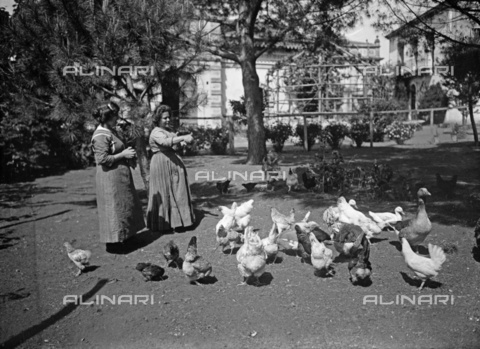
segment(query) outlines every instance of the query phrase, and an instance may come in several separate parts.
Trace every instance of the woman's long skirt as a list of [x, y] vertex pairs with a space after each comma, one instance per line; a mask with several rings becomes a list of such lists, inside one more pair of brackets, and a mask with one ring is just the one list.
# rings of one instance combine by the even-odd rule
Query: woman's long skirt
[[195, 219], [191, 194], [188, 182], [187, 172], [183, 161], [172, 151], [155, 153], [151, 161], [150, 170], [150, 178], [149, 199], [147, 211], [147, 226], [152, 231], [161, 231], [179, 227], [187, 227], [193, 225]]
[[141, 203], [137, 194], [130, 169], [125, 163], [117, 163], [110, 167], [97, 165], [96, 183], [97, 197], [97, 203], [100, 227], [100, 241], [103, 243], [113, 243], [122, 242], [145, 228], [145, 223]]

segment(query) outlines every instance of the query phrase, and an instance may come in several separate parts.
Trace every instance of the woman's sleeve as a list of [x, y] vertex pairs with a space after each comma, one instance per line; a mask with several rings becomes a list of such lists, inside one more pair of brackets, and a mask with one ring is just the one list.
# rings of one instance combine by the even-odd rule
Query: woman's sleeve
[[163, 132], [162, 131], [154, 130], [150, 136], [153, 141], [158, 145], [164, 147], [171, 147], [173, 146], [173, 142], [174, 136], [170, 136]]
[[111, 153], [109, 137], [102, 135], [96, 137], [92, 140], [92, 144], [96, 162], [100, 165], [104, 165], [109, 167], [112, 166], [115, 161], [115, 157]]

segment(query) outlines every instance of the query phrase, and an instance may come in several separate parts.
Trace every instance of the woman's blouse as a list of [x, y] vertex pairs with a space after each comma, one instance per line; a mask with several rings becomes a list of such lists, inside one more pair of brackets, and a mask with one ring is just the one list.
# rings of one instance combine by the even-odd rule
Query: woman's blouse
[[149, 142], [150, 147], [153, 153], [156, 153], [160, 151], [164, 152], [169, 151], [173, 151], [174, 149], [173, 139], [178, 136], [174, 133], [159, 127], [155, 127], [152, 131], [150, 135]]
[[123, 141], [119, 138], [117, 134], [108, 129], [101, 126], [98, 126], [92, 138], [91, 142], [92, 148], [94, 152], [97, 165], [102, 165], [110, 167], [114, 164], [115, 160], [114, 155], [121, 153], [125, 148]]

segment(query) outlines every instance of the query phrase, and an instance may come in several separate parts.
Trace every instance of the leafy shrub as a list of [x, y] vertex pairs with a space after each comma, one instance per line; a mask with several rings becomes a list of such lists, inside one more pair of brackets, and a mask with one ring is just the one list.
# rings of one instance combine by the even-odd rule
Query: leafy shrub
[[228, 130], [223, 129], [222, 127], [208, 128], [202, 126], [182, 124], [178, 131], [178, 135], [192, 134], [194, 141], [190, 144], [182, 146], [178, 145], [178, 149], [184, 156], [191, 156], [198, 155], [200, 150], [209, 148], [215, 155], [222, 155], [226, 154], [229, 138]]
[[206, 128], [208, 142], [210, 146], [211, 151], [216, 155], [225, 155], [227, 151], [227, 147], [229, 140], [229, 135], [228, 130], [219, 127], [215, 128]]
[[276, 152], [280, 152], [283, 150], [284, 144], [290, 136], [293, 136], [293, 131], [291, 125], [282, 122], [278, 122], [271, 126], [265, 126], [266, 132], [266, 140], [270, 140], [273, 144], [273, 147]]
[[362, 118], [353, 118], [350, 120], [351, 124], [350, 131], [350, 135], [349, 135], [355, 142], [357, 147], [359, 148], [361, 147], [363, 142], [367, 141], [370, 133], [370, 128], [369, 123], [365, 122]]
[[415, 131], [416, 127], [415, 125], [405, 124], [397, 121], [385, 127], [385, 132], [389, 138], [394, 140], [398, 142], [402, 142], [411, 138], [412, 138], [413, 135]]
[[[370, 122], [370, 111], [387, 111], [402, 110], [407, 108], [404, 103], [395, 99], [378, 99], [371, 103], [366, 103], [362, 104], [358, 111], [365, 116], [362, 117], [363, 122], [369, 124]], [[396, 121], [400, 121], [404, 119], [404, 117], [397, 115], [393, 113], [384, 114], [374, 113], [373, 118], [373, 142], [383, 142], [385, 135], [385, 128], [389, 125]], [[370, 140], [368, 135], [366, 140]]]
[[[310, 151], [318, 138], [319, 140], [322, 136], [322, 126], [319, 124], [314, 123], [310, 123], [307, 127], [307, 135], [308, 147], [308, 151]], [[302, 124], [297, 124], [295, 131], [295, 135], [299, 137], [299, 141], [295, 143], [295, 145], [303, 147], [305, 143], [304, 134], [304, 125]]]
[[325, 137], [327, 142], [333, 149], [337, 149], [340, 147], [341, 143], [345, 137], [349, 135], [349, 130], [347, 124], [341, 122], [335, 121], [331, 121], [325, 128]]

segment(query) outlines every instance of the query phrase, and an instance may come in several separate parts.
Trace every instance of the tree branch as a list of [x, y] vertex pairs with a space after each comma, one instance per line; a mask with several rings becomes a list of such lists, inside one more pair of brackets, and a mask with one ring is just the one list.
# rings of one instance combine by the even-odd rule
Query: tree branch
[[249, 26], [249, 34], [252, 39], [254, 36], [255, 26], [258, 14], [259, 14], [263, 0], [256, 0], [256, 2], [251, 14]]
[[231, 60], [237, 63], [241, 63], [240, 62], [239, 58], [235, 54], [210, 45], [206, 45], [205, 43], [199, 43], [192, 39], [187, 37], [181, 36], [181, 38], [191, 45], [196, 46], [200, 44], [201, 45], [205, 47], [203, 47], [207, 52], [225, 59]]

